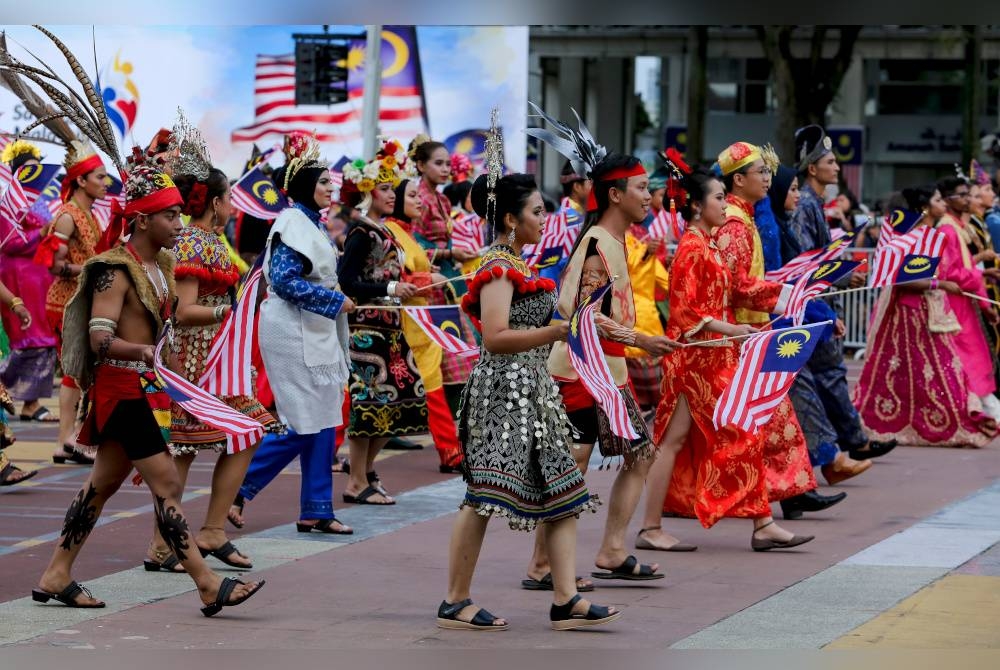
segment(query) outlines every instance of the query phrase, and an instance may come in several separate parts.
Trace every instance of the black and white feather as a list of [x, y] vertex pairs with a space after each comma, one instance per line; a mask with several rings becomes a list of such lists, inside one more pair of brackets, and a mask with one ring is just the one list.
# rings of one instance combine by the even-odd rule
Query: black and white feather
[[577, 131], [546, 113], [540, 108], [529, 100], [529, 104], [537, 113], [528, 116], [540, 117], [555, 128], [555, 132], [539, 127], [528, 127], [525, 132], [547, 144], [569, 160], [575, 173], [582, 176], [590, 174], [596, 165], [606, 157], [607, 149], [598, 143], [577, 113], [575, 109], [571, 108], [578, 125]]

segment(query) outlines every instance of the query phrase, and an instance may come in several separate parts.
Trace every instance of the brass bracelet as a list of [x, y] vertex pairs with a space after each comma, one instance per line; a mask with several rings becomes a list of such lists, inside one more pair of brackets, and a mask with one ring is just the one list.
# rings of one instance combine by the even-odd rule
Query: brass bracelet
[[11, 301], [9, 306], [12, 310], [18, 306], [23, 306], [24, 304], [23, 300], [18, 297], [13, 297]]

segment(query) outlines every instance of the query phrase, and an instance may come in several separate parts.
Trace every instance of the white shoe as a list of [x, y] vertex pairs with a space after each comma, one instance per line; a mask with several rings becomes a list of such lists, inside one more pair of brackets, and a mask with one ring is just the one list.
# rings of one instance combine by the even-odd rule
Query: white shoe
[[982, 403], [984, 412], [994, 419], [996, 421], [1000, 424], [1000, 401], [992, 394], [986, 394], [985, 396], [981, 396], [980, 400]]

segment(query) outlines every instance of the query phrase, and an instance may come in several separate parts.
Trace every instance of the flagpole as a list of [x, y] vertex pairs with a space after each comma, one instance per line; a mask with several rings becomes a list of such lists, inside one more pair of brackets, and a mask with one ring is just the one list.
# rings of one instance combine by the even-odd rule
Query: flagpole
[[367, 30], [365, 61], [365, 75], [363, 99], [362, 129], [363, 145], [363, 155], [366, 160], [374, 157], [377, 148], [376, 143], [378, 134], [381, 78], [382, 71], [381, 52], [381, 25], [368, 25]]
[[[702, 346], [714, 346], [718, 343], [723, 342], [741, 340], [760, 334], [766, 331], [759, 331], [745, 335], [733, 336], [727, 336], [722, 338], [710, 340], [706, 340], [682, 344], [681, 347]], [[770, 331], [772, 333], [777, 333], [797, 330], [801, 330], [806, 326], [792, 326], [786, 328]], [[832, 324], [833, 320], [826, 320], [826, 321], [809, 324], [809, 327], [820, 325]]]
[[962, 295], [984, 302], [991, 304], [995, 306], [1000, 306], [1000, 302], [989, 299], [970, 292], [962, 291]]

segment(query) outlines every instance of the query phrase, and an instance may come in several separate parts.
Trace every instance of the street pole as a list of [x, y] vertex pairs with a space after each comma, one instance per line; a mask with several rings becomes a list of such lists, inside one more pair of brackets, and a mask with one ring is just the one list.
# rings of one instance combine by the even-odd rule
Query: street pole
[[381, 25], [368, 25], [367, 30], [367, 35], [365, 61], [365, 73], [362, 122], [363, 150], [363, 159], [368, 160], [373, 158], [377, 149], [376, 143], [378, 133], [381, 75], [382, 71], [381, 54]]

